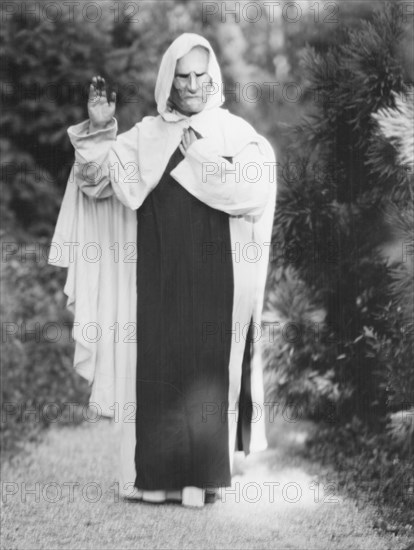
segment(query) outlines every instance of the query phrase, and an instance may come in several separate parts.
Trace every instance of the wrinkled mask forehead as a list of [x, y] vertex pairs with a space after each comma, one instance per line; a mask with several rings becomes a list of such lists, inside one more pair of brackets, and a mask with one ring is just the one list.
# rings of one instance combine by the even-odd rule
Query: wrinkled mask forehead
[[208, 72], [210, 52], [206, 48], [202, 46], [195, 46], [185, 55], [177, 60], [175, 68], [175, 75], [180, 74], [186, 75], [194, 71], [194, 72], [198, 74]]

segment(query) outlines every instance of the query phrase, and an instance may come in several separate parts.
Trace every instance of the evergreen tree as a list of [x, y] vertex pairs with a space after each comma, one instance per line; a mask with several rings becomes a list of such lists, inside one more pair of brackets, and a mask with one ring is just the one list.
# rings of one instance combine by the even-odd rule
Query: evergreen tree
[[277, 394], [304, 406], [310, 414], [317, 406], [326, 412], [334, 405], [337, 419], [347, 421], [355, 415], [372, 425], [382, 425], [386, 417], [387, 401], [399, 402], [413, 398], [414, 385], [410, 370], [413, 357], [412, 346], [404, 345], [404, 359], [397, 358], [405, 337], [395, 285], [395, 265], [391, 265], [381, 251], [387, 236], [386, 210], [406, 208], [412, 198], [412, 174], [402, 167], [397, 148], [378, 131], [378, 123], [372, 115], [382, 109], [396, 107], [396, 94], [408, 95], [409, 87], [404, 78], [397, 48], [405, 30], [400, 3], [381, 5], [370, 21], [364, 21], [358, 30], [341, 29], [345, 41], [319, 53], [308, 46], [303, 65], [313, 102], [308, 114], [294, 129], [292, 144], [281, 174], [275, 223], [273, 257], [274, 264], [266, 306], [268, 322], [279, 322], [275, 343], [270, 338], [265, 345], [268, 368]]

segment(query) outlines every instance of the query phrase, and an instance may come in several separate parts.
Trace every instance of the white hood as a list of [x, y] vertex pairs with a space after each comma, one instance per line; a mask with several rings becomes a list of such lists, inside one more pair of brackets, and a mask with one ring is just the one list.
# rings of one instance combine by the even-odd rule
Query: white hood
[[172, 122], [187, 118], [185, 115], [171, 109], [168, 105], [168, 101], [173, 82], [176, 64], [179, 59], [188, 53], [192, 49], [197, 46], [201, 46], [205, 48], [209, 51], [209, 59], [208, 72], [212, 79], [213, 86], [212, 93], [208, 95], [205, 106], [203, 110], [208, 110], [219, 107], [224, 103], [224, 98], [222, 92], [222, 81], [221, 72], [214, 52], [209, 42], [203, 37], [199, 35], [191, 33], [184, 33], [174, 40], [165, 53], [161, 62], [157, 78], [155, 89], [155, 97], [158, 112], [165, 121]]

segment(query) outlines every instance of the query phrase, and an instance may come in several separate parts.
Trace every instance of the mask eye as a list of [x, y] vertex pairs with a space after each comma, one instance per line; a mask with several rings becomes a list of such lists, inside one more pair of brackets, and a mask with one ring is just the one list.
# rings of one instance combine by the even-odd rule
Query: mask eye
[[[183, 74], [184, 73], [179, 73], [174, 76], [182, 80], [188, 80], [192, 73]], [[193, 73], [196, 77], [197, 78], [198, 78], [202, 77], [208, 74], [205, 72], [201, 72], [203, 73]]]

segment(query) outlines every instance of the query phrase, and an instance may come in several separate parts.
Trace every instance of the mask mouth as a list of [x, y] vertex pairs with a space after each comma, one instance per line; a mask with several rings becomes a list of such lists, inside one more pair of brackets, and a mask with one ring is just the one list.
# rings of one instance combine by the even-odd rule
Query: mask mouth
[[[184, 103], [189, 102], [189, 106], [192, 103], [197, 102], [197, 104], [202, 103], [205, 107], [206, 103], [203, 94], [198, 91], [194, 93], [194, 95], [190, 93], [180, 97], [178, 101]], [[175, 100], [170, 96], [167, 103], [167, 107], [170, 111], [175, 110], [182, 113], [179, 103], [177, 105], [177, 100]]]

